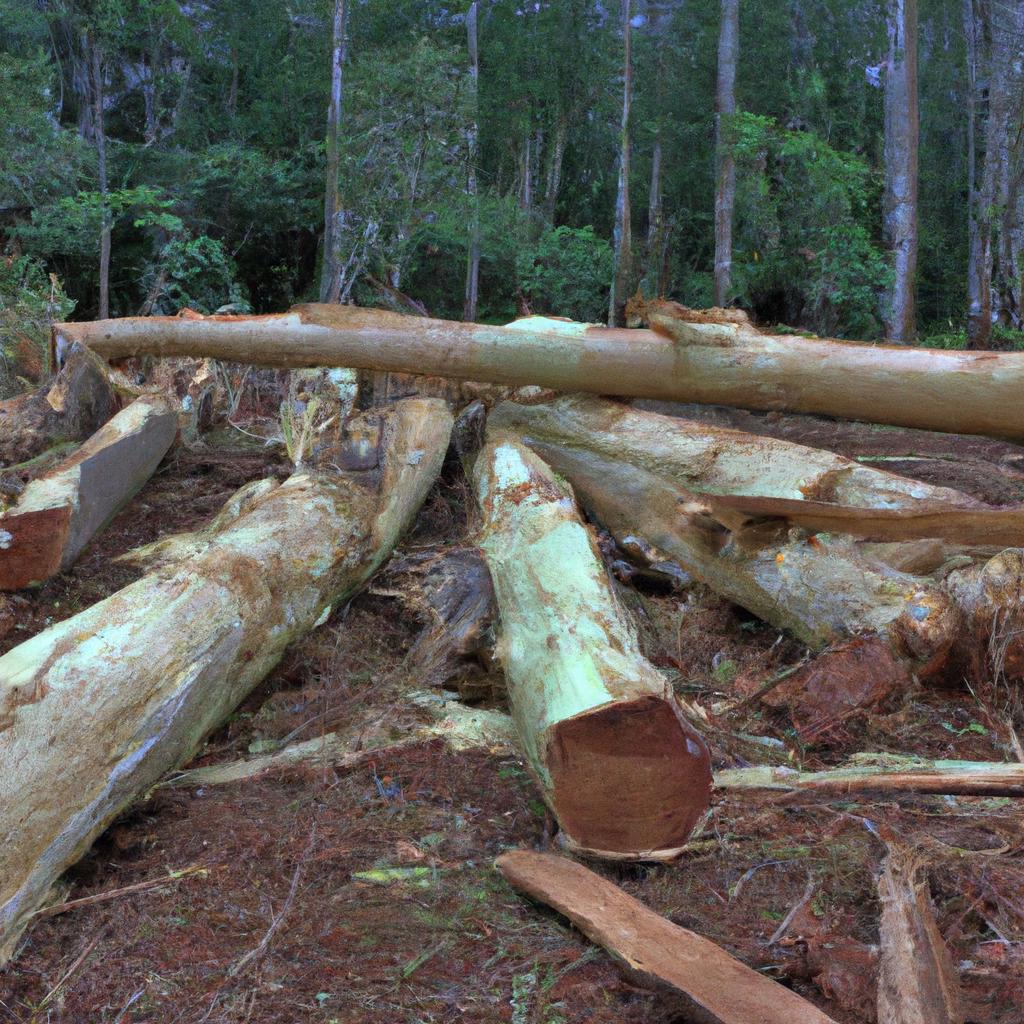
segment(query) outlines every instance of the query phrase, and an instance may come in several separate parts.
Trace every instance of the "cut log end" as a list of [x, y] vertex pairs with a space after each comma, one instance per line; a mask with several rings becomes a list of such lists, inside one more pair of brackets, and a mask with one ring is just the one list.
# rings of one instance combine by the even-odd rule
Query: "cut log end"
[[610, 851], [623, 858], [666, 854], [683, 846], [710, 803], [710, 766], [708, 749], [667, 700], [652, 695], [625, 702], [614, 702], [558, 723], [549, 732], [547, 763], [553, 785], [551, 797], [556, 815], [575, 848], [608, 856]]

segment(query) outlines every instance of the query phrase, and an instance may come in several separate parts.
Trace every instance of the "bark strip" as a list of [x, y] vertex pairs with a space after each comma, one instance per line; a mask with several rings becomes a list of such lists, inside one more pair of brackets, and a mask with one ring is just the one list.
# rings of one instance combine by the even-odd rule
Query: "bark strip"
[[223, 531], [203, 552], [146, 576], [89, 609], [41, 633], [0, 658], [0, 962], [10, 956], [31, 913], [41, 905], [55, 879], [84, 853], [110, 820], [172, 768], [190, 759], [201, 742], [277, 663], [287, 645], [312, 629], [333, 603], [352, 593], [378, 568], [415, 515], [443, 463], [452, 419], [440, 401], [411, 400], [397, 404], [379, 417], [379, 465], [360, 472], [296, 473]]
[[314, 304], [299, 306], [287, 313], [261, 317], [139, 318], [55, 325], [54, 336], [58, 354], [69, 341], [81, 340], [109, 359], [143, 353], [164, 356], [204, 355], [230, 361], [279, 366], [339, 365], [517, 385], [530, 384], [565, 390], [727, 405], [764, 410], [783, 409], [958, 433], [1024, 438], [1024, 404], [1018, 400], [1024, 383], [1024, 354], [936, 351], [759, 333], [739, 314], [728, 321], [663, 302], [643, 311], [654, 330], [615, 329], [531, 316], [506, 327], [456, 323], [374, 310]]
[[512, 887], [564, 915], [588, 937], [650, 983], [669, 986], [685, 996], [692, 1019], [720, 1024], [834, 1024], [832, 1019], [791, 990], [749, 968], [710, 941], [663, 918], [607, 880], [575, 862], [559, 856], [518, 850], [500, 855], [495, 865]]
[[0, 590], [14, 590], [40, 583], [69, 567], [89, 542], [131, 498], [150, 477], [173, 442], [178, 429], [177, 414], [171, 402], [161, 396], [143, 396], [120, 412], [69, 458], [47, 474], [30, 482], [15, 506], [0, 516]]

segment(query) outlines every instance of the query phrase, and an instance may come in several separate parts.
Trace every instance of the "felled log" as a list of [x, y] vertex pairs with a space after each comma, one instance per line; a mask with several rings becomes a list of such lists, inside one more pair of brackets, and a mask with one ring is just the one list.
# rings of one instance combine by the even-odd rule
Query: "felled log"
[[567, 918], [587, 936], [653, 987], [669, 986], [685, 999], [688, 1018], [718, 1024], [832, 1024], [832, 1019], [791, 990], [744, 965], [714, 943], [663, 918], [607, 880], [575, 862], [560, 856], [517, 850], [500, 855], [495, 865], [513, 888], [549, 906]]
[[380, 464], [357, 473], [297, 473], [267, 495], [198, 554], [146, 576], [93, 607], [54, 626], [0, 657], [0, 960], [10, 956], [29, 915], [39, 906], [58, 875], [80, 857], [113, 817], [172, 768], [189, 759], [208, 732], [219, 724], [277, 663], [287, 645], [313, 628], [333, 603], [352, 593], [379, 567], [415, 514], [443, 464], [452, 418], [440, 401], [400, 402], [378, 417]]
[[546, 455], [551, 446], [566, 446], [625, 461], [661, 475], [700, 498], [714, 517], [734, 529], [752, 521], [775, 517], [814, 532], [834, 531], [879, 541], [936, 538], [974, 545], [1012, 545], [1024, 538], [1024, 506], [991, 507], [951, 488], [936, 487], [867, 466], [833, 453], [771, 438], [643, 411], [609, 401], [591, 398], [567, 397], [533, 406], [504, 402], [497, 414], [497, 428], [520, 432], [535, 449]]
[[714, 778], [715, 788], [733, 793], [748, 791], [760, 799], [770, 796], [792, 799], [827, 800], [887, 794], [907, 794], [1024, 797], [1024, 764], [935, 760], [892, 754], [859, 754], [840, 767], [819, 772], [802, 772], [788, 767], [756, 766], [718, 771]]
[[927, 878], [920, 855], [900, 842], [887, 841], [888, 852], [877, 885], [881, 908], [877, 1010], [877, 1020], [886, 1024], [964, 1024], [964, 1016], [958, 978], [949, 952], [939, 931], [931, 903]]
[[733, 429], [832, 452], [872, 467], [882, 469], [932, 485], [956, 489], [990, 505], [1018, 504], [1024, 485], [1024, 446], [981, 436], [943, 433], [905, 427], [888, 426], [789, 412], [758, 412], [730, 407], [640, 399], [631, 402], [636, 408], [714, 426]]
[[64, 442], [83, 441], [98, 430], [118, 409], [118, 400], [109, 381], [103, 361], [82, 346], [76, 344], [68, 346], [62, 367], [53, 383], [31, 394], [0, 402], [0, 468], [25, 462]]
[[531, 409], [506, 403], [493, 412], [488, 423], [488, 437], [500, 437], [519, 429], [526, 443], [571, 483], [581, 501], [622, 545], [636, 538], [718, 593], [775, 626], [789, 631], [809, 646], [819, 650], [860, 633], [876, 633], [888, 639], [900, 654], [923, 664], [940, 657], [950, 646], [959, 627], [959, 612], [942, 588], [861, 557], [850, 540], [839, 536], [816, 537], [782, 527], [733, 533], [708, 515], [702, 499], [653, 467], [649, 469], [588, 446], [584, 433], [575, 444], [548, 440], [526, 425]]
[[79, 340], [110, 359], [145, 353], [162, 356], [204, 355], [237, 362], [283, 366], [335, 365], [509, 384], [532, 384], [566, 390], [740, 406], [751, 409], [786, 409], [937, 430], [1015, 438], [1024, 438], [1024, 410], [1018, 400], [1024, 380], [1024, 354], [949, 352], [763, 334], [742, 323], [691, 322], [698, 314], [666, 303], [648, 316], [654, 330], [620, 330], [539, 317], [526, 318], [506, 327], [451, 322], [346, 306], [307, 304], [273, 316], [182, 318], [150, 317], [55, 325], [53, 338], [58, 354], [72, 341]]
[[594, 854], [620, 858], [661, 858], [682, 846], [708, 805], [710, 781], [709, 756], [701, 738], [684, 717], [667, 680], [641, 655], [633, 628], [615, 598], [590, 531], [582, 523], [573, 498], [538, 457], [516, 441], [500, 439], [485, 446], [474, 466], [475, 485], [484, 520], [481, 543], [491, 573], [502, 624], [497, 653], [505, 668], [510, 703], [528, 762], [569, 843]]
[[177, 431], [177, 414], [171, 402], [161, 396], [143, 396], [117, 414], [70, 457], [47, 474], [28, 483], [17, 504], [0, 516], [0, 590], [14, 590], [42, 582], [70, 566], [89, 542], [150, 477], [173, 442]]

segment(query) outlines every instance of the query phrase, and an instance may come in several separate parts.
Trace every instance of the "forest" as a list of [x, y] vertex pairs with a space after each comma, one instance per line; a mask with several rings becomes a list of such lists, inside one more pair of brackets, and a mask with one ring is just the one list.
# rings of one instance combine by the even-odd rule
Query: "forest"
[[38, 1024], [1022, 1024], [1024, 1009], [1024, 0], [264, 0], [0, 0], [0, 1024]]
[[[605, 322], [615, 275], [619, 321], [625, 295], [670, 296], [691, 306], [740, 305], [764, 323], [842, 337], [891, 337], [945, 347], [976, 346], [1013, 347], [1020, 327], [1024, 199], [1020, 125], [1022, 16], [1016, 4], [989, 0], [937, 0], [926, 5], [814, 0], [719, 5], [718, 0], [640, 0], [625, 7], [581, 0], [473, 4], [473, 46], [466, 28], [470, 5], [418, 0], [271, 3], [224, 1], [213, 3], [4, 0], [0, 13], [0, 226], [4, 320], [175, 312], [181, 308], [270, 312], [335, 291], [344, 301], [422, 309], [437, 317], [506, 322], [524, 309]], [[325, 236], [325, 181], [336, 165], [336, 182]], [[480, 263], [473, 296], [467, 294], [467, 263]], [[331, 108], [334, 47], [338, 104]]]

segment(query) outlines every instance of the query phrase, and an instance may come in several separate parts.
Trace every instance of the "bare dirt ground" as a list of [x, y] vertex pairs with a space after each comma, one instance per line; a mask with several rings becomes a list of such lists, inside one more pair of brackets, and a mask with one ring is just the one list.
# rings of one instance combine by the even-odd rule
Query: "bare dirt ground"
[[[0, 971], [0, 1021], [64, 1024], [251, 1024], [506, 1021], [516, 1024], [666, 1024], [688, 1020], [671, 994], [646, 991], [556, 915], [513, 894], [491, 865], [509, 847], [555, 847], [552, 824], [519, 757], [505, 748], [453, 754], [441, 743], [423, 743], [344, 771], [304, 769], [222, 786], [158, 788], [121, 819], [67, 877], [59, 899], [99, 898], [36, 922], [13, 963]], [[712, 939], [753, 967], [795, 988], [841, 1022], [874, 1021], [874, 961], [879, 912], [874, 881], [884, 849], [872, 830], [885, 825], [928, 846], [933, 900], [969, 1000], [969, 1021], [986, 1024], [1024, 1023], [1024, 809], [1009, 799], [907, 797], [897, 801], [791, 805], [721, 795], [684, 858], [668, 866], [596, 865], [596, 869], [673, 921]], [[397, 739], [421, 714], [404, 697], [417, 686], [417, 667], [405, 656], [421, 628], [400, 600], [374, 593], [372, 585], [289, 653], [271, 677], [210, 740], [196, 764], [234, 760], [274, 739], [308, 739], [330, 730], [390, 729]], [[861, 749], [991, 761], [1014, 758], [1008, 723], [1021, 709], [1017, 694], [994, 684], [983, 688], [918, 689], [801, 747], [785, 711], [755, 702], [716, 723], [725, 733], [767, 737], [767, 745], [740, 738], [715, 748], [716, 769], [759, 758], [817, 770]], [[131, 581], [136, 571], [109, 564], [110, 557], [140, 543], [203, 523], [241, 483], [288, 469], [265, 450], [235, 441], [200, 453], [176, 452], [70, 573], [0, 604], [0, 652]], [[801, 658], [800, 646], [698, 587], [683, 594], [652, 587], [622, 593], [638, 617], [648, 654], [674, 681], [681, 695], [708, 710], [741, 688], [746, 692]], [[425, 548], [467, 539], [466, 487], [456, 467], [450, 467], [404, 547]], [[783, 918], [810, 893], [784, 934], [769, 942]], [[159, 880], [163, 883], [120, 894], [115, 890]]]

